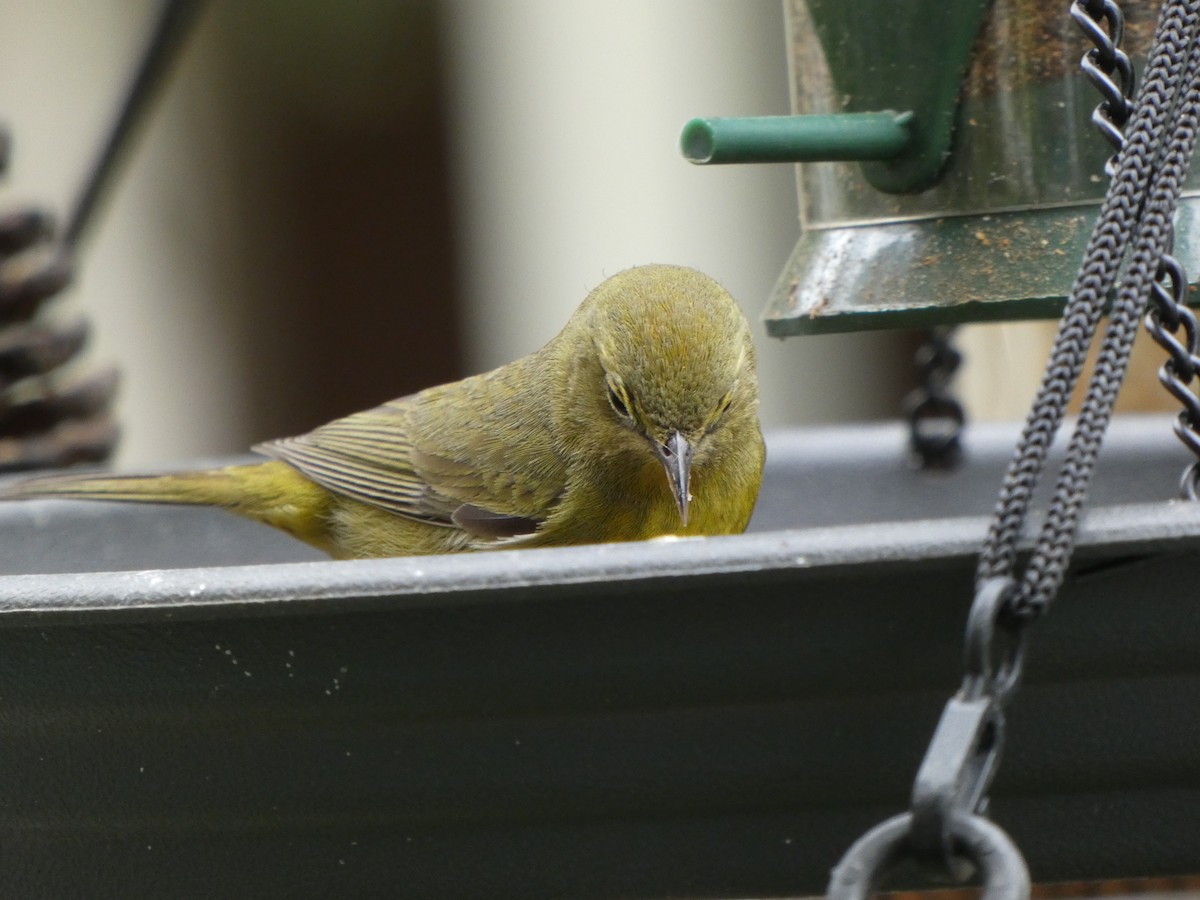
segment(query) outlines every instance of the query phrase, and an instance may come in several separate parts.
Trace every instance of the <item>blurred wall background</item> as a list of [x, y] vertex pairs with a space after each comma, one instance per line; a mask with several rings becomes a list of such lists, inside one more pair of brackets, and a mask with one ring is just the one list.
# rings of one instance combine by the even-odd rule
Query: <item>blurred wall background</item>
[[[95, 328], [90, 358], [119, 361], [124, 377], [119, 411], [125, 434], [118, 463], [126, 467], [242, 450], [256, 440], [306, 430], [330, 418], [531, 352], [557, 331], [587, 291], [608, 275], [639, 262], [661, 261], [695, 265], [723, 281], [755, 320], [798, 232], [793, 172], [788, 166], [698, 168], [684, 162], [676, 149], [680, 127], [693, 115], [786, 113], [789, 107], [779, 0], [505, 0], [352, 0], [337, 4], [308, 0], [211, 1], [86, 248], [82, 276], [55, 314], [87, 313]], [[10, 8], [0, 40], [0, 115], [15, 139], [12, 163], [0, 192], [0, 206], [29, 201], [66, 210], [136, 57], [157, 5], [149, 0], [44, 1]], [[767, 426], [894, 416], [910, 375], [911, 336], [882, 333], [769, 341], [757, 325]]]

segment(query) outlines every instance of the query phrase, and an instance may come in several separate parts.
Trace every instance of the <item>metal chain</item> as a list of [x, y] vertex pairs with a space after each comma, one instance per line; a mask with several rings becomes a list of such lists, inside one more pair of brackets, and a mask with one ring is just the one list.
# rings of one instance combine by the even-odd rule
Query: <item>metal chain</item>
[[[832, 874], [829, 900], [863, 900], [892, 868], [905, 859], [922, 862], [962, 882], [975, 867], [982, 872], [984, 900], [1026, 900], [1030, 883], [1023, 857], [1004, 831], [986, 819], [987, 795], [1004, 744], [1006, 707], [1021, 676], [1027, 627], [1056, 594], [1070, 559], [1078, 515], [1153, 283], [1179, 294], [1186, 283], [1174, 259], [1160, 264], [1171, 243], [1171, 221], [1196, 140], [1200, 92], [1200, 0], [1165, 0], [1142, 87], [1132, 107], [1133, 69], [1118, 47], [1124, 25], [1114, 0], [1074, 0], [1070, 12], [1096, 46], [1084, 58], [1083, 69], [1105, 98], [1092, 117], [1119, 154], [1106, 167], [1113, 177], [1060, 325], [1043, 380], [1004, 483], [977, 572], [976, 592], [966, 628], [965, 678], [959, 692], [947, 703], [915, 780], [910, 811], [877, 825], [850, 848]], [[1018, 579], [1016, 572], [1016, 543], [1049, 449], [1107, 304], [1109, 320], [1075, 431], [1030, 562]], [[1181, 325], [1194, 342], [1197, 322], [1180, 315]], [[1200, 367], [1193, 348], [1178, 366]]]
[[[1170, 356], [1158, 372], [1159, 381], [1184, 407], [1178, 415], [1174, 427], [1175, 433], [1196, 456], [1200, 457], [1200, 399], [1189, 385], [1200, 368], [1200, 360], [1197, 356], [1198, 328], [1196, 314], [1185, 304], [1184, 297], [1188, 281], [1181, 265], [1173, 256], [1164, 256], [1152, 296], [1152, 308], [1145, 318], [1144, 326], [1153, 338]], [[1185, 467], [1180, 484], [1181, 496], [1191, 500], [1200, 499], [1200, 459]]]
[[[1025, 576], [1019, 601], [1027, 603], [1034, 614], [1050, 602], [1061, 584], [1073, 549], [1075, 528], [1103, 436], [1107, 429], [1138, 330], [1164, 257], [1171, 248], [1173, 217], [1197, 138], [1195, 98], [1172, 104], [1174, 123], [1164, 157], [1160, 163], [1145, 210], [1132, 257], [1114, 304], [1076, 430], [1067, 448], [1067, 458], [1077, 464], [1064, 466], [1040, 537]], [[1179, 90], [1186, 95], [1200, 74], [1200, 42], [1191, 43]], [[1194, 8], [1187, 23], [1190, 31], [1200, 19], [1200, 11]]]
[[[1195, 0], [1170, 0], [1166, 5], [1110, 189], [1103, 205], [1063, 317], [1043, 380], [1003, 486], [977, 571], [977, 582], [1014, 573], [1017, 540], [1048, 453], [1107, 301], [1115, 292], [1099, 356], [1032, 559], [1021, 579], [1014, 605], [1021, 616], [1038, 616], [1056, 592], [1070, 558], [1078, 516], [1113, 405], [1159, 261], [1169, 244], [1171, 219], [1195, 141], [1195, 124], [1180, 116], [1179, 99], [1195, 82], [1196, 50], [1191, 39], [1200, 6]], [[1076, 0], [1074, 8], [1109, 19], [1113, 4]], [[1169, 148], [1159, 160], [1170, 122]], [[1113, 288], [1123, 261], [1125, 266], [1120, 286]], [[1100, 65], [1104, 61], [1088, 52], [1091, 61]], [[1135, 244], [1131, 255], [1127, 252], [1131, 237]]]
[[[1197, 356], [1200, 334], [1195, 313], [1186, 304], [1188, 281], [1183, 266], [1172, 254], [1173, 229], [1168, 235], [1167, 251], [1161, 259], [1150, 296], [1150, 309], [1144, 319], [1144, 327], [1169, 357], [1157, 373], [1165, 389], [1183, 405], [1174, 424], [1175, 433], [1197, 458], [1182, 473], [1180, 489], [1183, 498], [1193, 500], [1200, 499], [1200, 399], [1190, 386], [1200, 369], [1200, 360]], [[1178, 125], [1195, 133], [1200, 124], [1197, 119], [1200, 98], [1188, 93], [1178, 117]], [[1116, 129], [1117, 140], [1123, 141], [1123, 135]]]
[[1081, 59], [1081, 70], [1104, 99], [1093, 111], [1092, 123], [1113, 148], [1114, 152], [1105, 165], [1105, 171], [1111, 179], [1115, 173], [1116, 156], [1123, 146], [1125, 141], [1123, 130], [1131, 112], [1136, 79], [1131, 61], [1121, 48], [1124, 34], [1124, 18], [1115, 0], [1078, 0], [1070, 5], [1070, 16], [1095, 46]]
[[961, 457], [961, 437], [966, 417], [963, 407], [950, 391], [949, 386], [962, 362], [962, 355], [952, 343], [954, 326], [939, 326], [928, 331], [914, 358], [920, 383], [905, 399], [905, 408], [910, 430], [910, 448], [921, 469], [947, 469], [955, 466]]

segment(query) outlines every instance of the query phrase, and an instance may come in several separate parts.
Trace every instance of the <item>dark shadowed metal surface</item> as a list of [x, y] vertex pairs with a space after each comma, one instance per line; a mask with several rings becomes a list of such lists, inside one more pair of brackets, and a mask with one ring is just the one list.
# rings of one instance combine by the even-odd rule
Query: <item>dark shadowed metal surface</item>
[[[830, 868], [864, 828], [905, 808], [913, 776], [944, 700], [959, 681], [962, 626], [971, 598], [973, 559], [1013, 436], [1009, 428], [969, 430], [964, 471], [930, 476], [907, 467], [903, 426], [776, 435], [755, 533], [731, 538], [373, 561], [214, 566], [297, 557], [293, 544], [214, 512], [57, 502], [0, 506], [0, 568], [69, 568], [71, 558], [105, 568], [204, 562], [207, 568], [0, 576], [0, 810], [1, 886], [14, 896], [697, 897], [793, 895], [823, 890]], [[1076, 568], [1053, 614], [1033, 631], [1027, 679], [1011, 710], [1008, 755], [993, 791], [995, 814], [1022, 847], [1036, 880], [1191, 871], [1199, 816], [1200, 621], [1190, 588], [1200, 563], [1200, 508], [1168, 501], [1186, 457], [1163, 419], [1118, 422], [1097, 481], [1104, 502], [1160, 501], [1095, 509], [1084, 519]]]

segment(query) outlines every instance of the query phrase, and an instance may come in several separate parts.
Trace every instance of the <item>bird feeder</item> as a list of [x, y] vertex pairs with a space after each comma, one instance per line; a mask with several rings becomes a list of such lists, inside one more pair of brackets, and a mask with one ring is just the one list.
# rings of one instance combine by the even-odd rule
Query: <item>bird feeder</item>
[[[922, 0], [882, 7], [868, 0], [786, 0], [793, 117], [700, 119], [688, 124], [682, 140], [685, 155], [697, 163], [796, 162], [802, 235], [775, 286], [764, 321], [772, 336], [982, 321], [1059, 317], [1108, 183], [1104, 166], [1113, 149], [1095, 135], [1089, 120], [1098, 97], [1079, 73], [1081, 37], [1064, 6], [1018, 0], [963, 0], [951, 4]], [[1120, 4], [1126, 18], [1124, 49], [1139, 65], [1150, 43], [1159, 3], [1136, 0]], [[1181, 201], [1175, 251], [1189, 273], [1200, 271], [1195, 198]]]
[[[0, 848], [0, 883], [13, 895], [115, 897], [365, 896], [531, 898], [791, 897], [822, 892], [836, 859], [863, 830], [903, 805], [940, 708], [961, 673], [962, 634], [976, 557], [1018, 427], [973, 426], [959, 465], [935, 471], [910, 464], [907, 428], [891, 424], [769, 433], [765, 482], [749, 533], [743, 536], [419, 558], [333, 562], [276, 532], [211, 510], [44, 501], [0, 506]], [[1028, 0], [868, 3], [857, 0], [787, 0], [798, 121], [702, 120], [684, 134], [687, 155], [711, 162], [807, 158], [799, 173], [803, 235], [771, 301], [767, 328], [773, 335], [1057, 314], [1104, 190], [1105, 145], [1081, 129], [1096, 98], [1073, 73], [1081, 49], [1061, 10]], [[1112, 426], [1056, 614], [1039, 625], [991, 806], [1042, 881], [1194, 872], [1200, 785], [1192, 739], [1200, 696], [1200, 625], [1189, 584], [1200, 559], [1200, 506], [1170, 501], [1187, 454], [1163, 418], [1123, 419]], [[1144, 44], [1150, 4], [1126, 1], [1130, 44]], [[1193, 208], [1184, 200], [1176, 249], [1196, 272], [1189, 232]]]

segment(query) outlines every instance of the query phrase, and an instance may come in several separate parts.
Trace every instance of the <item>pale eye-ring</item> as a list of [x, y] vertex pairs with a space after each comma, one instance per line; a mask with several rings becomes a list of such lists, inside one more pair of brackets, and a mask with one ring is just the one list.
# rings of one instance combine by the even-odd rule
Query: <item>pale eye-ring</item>
[[622, 389], [616, 385], [612, 380], [607, 381], [608, 393], [608, 399], [612, 407], [619, 417], [631, 421], [633, 417], [631, 409]]

